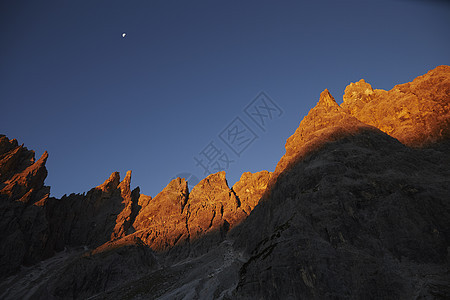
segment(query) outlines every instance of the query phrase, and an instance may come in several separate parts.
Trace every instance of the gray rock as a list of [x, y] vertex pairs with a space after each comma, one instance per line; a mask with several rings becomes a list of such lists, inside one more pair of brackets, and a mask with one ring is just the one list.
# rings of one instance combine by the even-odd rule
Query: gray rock
[[[450, 165], [449, 148], [442, 152], [431, 149], [415, 150], [405, 147], [396, 140], [376, 131], [367, 131], [358, 135], [350, 136], [327, 144], [280, 174], [272, 188], [243, 224], [232, 233], [238, 247], [245, 250], [249, 258], [240, 271], [240, 280], [233, 296], [239, 298], [281, 299], [296, 298], [376, 298], [409, 299], [421, 296], [433, 297], [444, 296], [449, 287], [447, 248], [450, 242]], [[427, 280], [431, 275], [437, 283], [432, 283]]]

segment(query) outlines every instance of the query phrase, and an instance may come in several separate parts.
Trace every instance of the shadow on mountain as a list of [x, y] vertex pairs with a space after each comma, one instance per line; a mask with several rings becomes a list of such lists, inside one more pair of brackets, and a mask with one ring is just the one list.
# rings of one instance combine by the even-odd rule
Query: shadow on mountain
[[368, 298], [408, 299], [418, 297], [445, 298], [450, 292], [448, 267], [450, 238], [450, 169], [449, 142], [443, 142], [426, 149], [411, 149], [378, 130], [362, 129], [359, 133], [348, 135], [327, 143], [295, 160], [275, 178], [261, 201], [248, 218], [230, 233], [237, 249], [243, 249], [248, 255], [248, 261], [241, 267], [239, 282], [233, 295], [238, 298], [282, 299], [317, 298]]
[[0, 175], [3, 187], [0, 192], [1, 219], [0, 224], [0, 266], [2, 271], [0, 277], [3, 278], [19, 271], [22, 266], [29, 267], [44, 259], [50, 258], [57, 252], [62, 251], [68, 247], [84, 247], [95, 248], [112, 239], [119, 238], [134, 231], [132, 224], [140, 207], [138, 206], [139, 189], [130, 191], [131, 172], [120, 182], [119, 174], [115, 172], [101, 185], [92, 189], [86, 194], [72, 194], [58, 199], [49, 197], [50, 188], [43, 185], [47, 172], [45, 164], [48, 155], [46, 151], [39, 160], [35, 161], [33, 152], [18, 144], [16, 140], [10, 140], [4, 136], [0, 136]]
[[[59, 231], [62, 239], [81, 245], [102, 237], [109, 240], [94, 250], [87, 251], [82, 248], [70, 248], [30, 268], [21, 271], [0, 286], [4, 299], [23, 298], [26, 294], [39, 298], [84, 298], [96, 295], [95, 299], [137, 297], [171, 299], [179, 297], [196, 298], [282, 299], [315, 298], [384, 298], [445, 297], [448, 293], [448, 247], [450, 242], [449, 167], [449, 142], [443, 142], [426, 149], [412, 149], [374, 128], [363, 128], [348, 134], [331, 134], [335, 139], [326, 139], [290, 162], [271, 182], [261, 201], [244, 221], [230, 229], [224, 225], [161, 251], [155, 252], [139, 238], [139, 231], [110, 240], [110, 234], [115, 226], [118, 215], [101, 215], [93, 218], [110, 224], [97, 232], [92, 224], [87, 229], [75, 224], [86, 224], [93, 216], [75, 217], [71, 220], [67, 215], [49, 218], [58, 224], [64, 220], [72, 224], [68, 228], [78, 228], [86, 235], [65, 235], [63, 222]], [[111, 195], [102, 198], [100, 191], [93, 191], [96, 199], [111, 199]], [[117, 206], [117, 211], [123, 210], [123, 204]]]
[[174, 299], [178, 298], [199, 299], [237, 299], [370, 298], [405, 299], [416, 298], [444, 298], [449, 294], [448, 248], [450, 240], [449, 169], [450, 161], [449, 142], [443, 142], [424, 149], [411, 149], [378, 130], [365, 128], [358, 131], [321, 144], [318, 148], [305, 153], [294, 161], [275, 178], [261, 201], [247, 218], [228, 232], [222, 228], [210, 231], [200, 237], [159, 252], [153, 252], [159, 265], [111, 289], [105, 289], [93, 299], [120, 298]]
[[91, 248], [95, 248], [111, 240], [122, 237], [134, 231], [132, 224], [135, 217], [140, 208], [138, 204], [139, 193], [139, 189], [136, 189], [131, 192], [129, 188], [131, 173], [128, 173], [124, 180], [120, 182], [118, 173], [114, 172], [102, 185], [92, 189], [86, 194], [72, 194], [68, 196], [63, 196], [61, 199], [51, 198], [46, 202], [46, 210], [51, 234], [49, 238], [49, 243], [55, 251], [62, 251], [64, 247], [85, 246]]

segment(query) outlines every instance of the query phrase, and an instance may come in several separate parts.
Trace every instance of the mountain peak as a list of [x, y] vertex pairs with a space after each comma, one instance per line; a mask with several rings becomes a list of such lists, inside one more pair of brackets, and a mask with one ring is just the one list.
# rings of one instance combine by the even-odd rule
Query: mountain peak
[[407, 146], [420, 147], [432, 144], [441, 141], [450, 137], [450, 66], [439, 66], [434, 69], [408, 83], [400, 84], [388, 91], [380, 89], [372, 89], [371, 85], [362, 80], [346, 87], [341, 107], [346, 112], [364, 123], [375, 127], [395, 138]]
[[374, 92], [372, 86], [363, 79], [359, 81], [354, 83], [350, 83], [345, 89], [343, 100], [343, 107], [349, 108], [353, 111], [359, 108], [363, 105], [368, 102], [373, 98], [371, 96]]
[[124, 179], [119, 183], [118, 187], [121, 191], [122, 195], [126, 194], [130, 194], [131, 192], [130, 186], [131, 184], [131, 177], [132, 171], [130, 170], [128, 171], [127, 171]]
[[354, 117], [344, 111], [336, 102], [334, 98], [326, 88], [320, 95], [319, 101], [315, 107], [305, 116], [296, 130], [293, 135], [288, 138], [285, 146], [286, 150], [286, 154], [282, 157], [278, 163], [271, 181], [276, 180], [277, 176], [291, 164], [309, 153], [313, 152], [326, 143], [338, 139], [347, 134], [353, 133], [362, 128], [366, 128], [371, 127], [359, 121]]
[[335, 107], [333, 108], [339, 107], [334, 98], [331, 94], [328, 89], [325, 89], [320, 95], [318, 106]]
[[19, 201], [25, 203], [29, 203], [38, 201], [47, 198], [49, 193], [49, 188], [44, 186], [44, 181], [47, 175], [47, 170], [45, 166], [48, 157], [48, 153], [46, 150], [39, 159], [35, 162], [35, 153], [22, 146], [18, 146], [17, 141], [13, 139], [9, 141], [7, 137], [2, 137], [0, 144], [0, 158], [0, 178], [4, 181], [0, 191], [0, 195], [14, 201]]
[[224, 171], [220, 171], [209, 175], [198, 183], [192, 190], [190, 194], [194, 193], [195, 194], [198, 190], [202, 190], [210, 188], [218, 188], [222, 189], [228, 188], [228, 185], [226, 179], [226, 172]]
[[120, 176], [119, 172], [113, 172], [108, 179], [105, 180], [104, 183], [96, 187], [99, 189], [105, 192], [107, 191], [111, 191], [117, 188], [120, 182]]

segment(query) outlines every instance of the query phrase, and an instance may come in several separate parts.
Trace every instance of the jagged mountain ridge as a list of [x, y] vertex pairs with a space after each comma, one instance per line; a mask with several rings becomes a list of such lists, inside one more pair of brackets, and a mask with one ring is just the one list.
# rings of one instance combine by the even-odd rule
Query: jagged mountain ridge
[[[91, 250], [75, 255], [71, 263], [63, 262], [58, 275], [40, 283], [33, 295], [40, 297], [85, 297], [101, 292], [105, 295], [111, 290], [123, 296], [128, 293], [120, 287], [132, 280], [144, 286], [145, 278], [163, 277], [172, 284], [169, 289], [147, 284], [143, 294], [149, 297], [190, 294], [183, 286], [191, 284], [195, 289], [194, 298], [202, 296], [250, 298], [256, 295], [263, 298], [317, 298], [380, 297], [408, 298], [415, 295], [430, 295], [430, 284], [425, 284], [418, 292], [407, 294], [406, 290], [431, 273], [438, 277], [433, 283], [438, 295], [446, 292], [444, 267], [448, 254], [449, 237], [448, 160], [450, 66], [440, 66], [408, 84], [399, 85], [389, 91], [374, 90], [362, 80], [347, 87], [343, 103], [340, 107], [326, 89], [317, 103], [286, 143], [286, 153], [280, 160], [274, 172], [244, 173], [239, 182], [229, 189], [223, 172], [212, 174], [203, 180], [189, 193], [185, 179], [175, 179], [155, 198], [139, 194], [139, 189], [130, 190], [131, 172], [120, 182], [118, 173], [113, 173], [105, 183], [83, 195], [71, 195], [58, 199], [48, 197], [49, 191], [44, 185], [46, 152], [35, 164], [32, 152], [3, 136], [0, 141], [1, 165], [2, 236], [1, 265], [6, 274], [16, 273], [21, 264], [31, 265], [69, 246], [88, 246]], [[187, 263], [196, 270], [222, 262], [222, 271], [205, 274], [176, 277], [178, 282], [167, 280], [168, 276], [178, 272], [179, 265], [174, 264], [187, 257], [196, 258]], [[208, 253], [220, 253], [233, 259], [211, 258], [200, 267], [195, 262]], [[389, 216], [389, 208], [408, 223], [407, 230], [394, 226], [396, 219]], [[122, 260], [123, 268], [111, 263], [111, 257], [119, 258], [127, 254], [128, 260]], [[0, 284], [3, 296], [14, 297], [10, 286]], [[411, 242], [419, 241], [429, 246], [410, 247]], [[359, 278], [376, 284], [359, 283], [353, 274], [358, 274]], [[407, 241], [396, 246], [398, 237], [407, 237]], [[287, 273], [275, 270], [277, 265], [291, 271]], [[418, 279], [407, 276], [408, 272], [421, 274]], [[429, 149], [411, 149], [404, 146], [433, 147]], [[111, 274], [108, 280], [98, 278], [106, 272]], [[362, 270], [366, 264], [375, 275]], [[375, 211], [383, 217], [369, 218]], [[412, 213], [404, 210], [412, 202]], [[402, 256], [413, 263], [402, 264]], [[307, 240], [307, 246], [294, 251]], [[417, 200], [427, 198], [425, 205]], [[401, 199], [393, 206], [392, 199]], [[130, 274], [124, 281], [123, 274]]]

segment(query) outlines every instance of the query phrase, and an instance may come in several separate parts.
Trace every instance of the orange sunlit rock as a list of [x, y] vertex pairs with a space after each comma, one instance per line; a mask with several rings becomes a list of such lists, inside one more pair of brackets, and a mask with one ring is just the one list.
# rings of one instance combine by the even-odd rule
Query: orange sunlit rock
[[130, 187], [131, 181], [131, 171], [127, 171], [126, 175], [122, 182], [117, 186], [117, 189], [120, 190], [120, 195], [123, 200], [122, 203], [124, 207], [122, 211], [118, 215], [116, 219], [116, 224], [113, 232], [111, 235], [111, 239], [122, 237], [132, 232], [132, 228], [131, 227], [137, 214], [139, 209], [138, 205], [139, 195], [139, 188], [131, 191]]
[[362, 80], [346, 87], [343, 99], [342, 109], [362, 122], [376, 127], [408, 146], [420, 147], [450, 137], [450, 66], [443, 65], [431, 70], [425, 74], [416, 78], [412, 82], [397, 85], [389, 91], [378, 89], [372, 89], [371, 85]]
[[212, 231], [218, 231], [227, 232], [233, 226], [238, 223], [247, 216], [240, 206], [235, 194], [228, 186], [225, 176], [225, 172], [221, 171], [210, 175], [198, 183], [193, 189], [189, 196], [187, 206], [188, 222], [188, 226], [191, 239], [196, 239], [205, 234]]
[[0, 195], [14, 201], [19, 201], [24, 203], [35, 202], [48, 197], [49, 189], [44, 187], [44, 181], [47, 175], [45, 164], [49, 154], [45, 151], [37, 162], [34, 161], [34, 151], [30, 151], [22, 146], [18, 146], [16, 140], [10, 140], [4, 136], [0, 136], [0, 147], [4, 152], [0, 157], [0, 177], [3, 183]]
[[241, 176], [240, 180], [234, 184], [232, 188], [238, 197], [241, 206], [244, 212], [248, 214], [253, 210], [258, 203], [266, 189], [272, 174], [271, 172], [265, 171], [261, 171], [254, 173], [248, 172], [244, 172]]
[[[223, 171], [208, 176], [197, 184], [189, 194], [186, 179], [178, 178], [171, 181], [166, 188], [151, 200], [145, 198], [141, 199], [142, 208], [133, 225], [137, 231], [134, 235], [139, 237], [154, 250], [166, 250], [171, 247], [193, 241], [207, 234], [219, 232], [224, 233], [247, 217], [247, 213], [242, 209], [241, 205], [234, 192], [228, 186], [225, 176]], [[258, 200], [252, 199], [252, 204]], [[252, 208], [247, 208], [248, 213]]]
[[321, 93], [319, 101], [315, 107], [311, 109], [307, 116], [303, 119], [293, 135], [288, 138], [285, 145], [286, 151], [285, 155], [281, 158], [277, 165], [271, 180], [274, 181], [278, 175], [288, 167], [292, 163], [297, 161], [303, 156], [316, 150], [324, 144], [338, 139], [346, 135], [354, 134], [363, 129], [370, 130], [375, 130], [377, 129], [363, 123], [344, 111], [336, 102], [327, 89]]
[[142, 207], [134, 222], [133, 227], [138, 231], [134, 234], [140, 237], [146, 244], [151, 246], [154, 250], [163, 250], [173, 246], [178, 243], [182, 243], [189, 239], [189, 234], [187, 228], [186, 221], [187, 217], [183, 210], [187, 201], [188, 195], [188, 187], [185, 179], [177, 178], [171, 181], [157, 196], [147, 202], [148, 199], [140, 199], [142, 205], [148, 204]]
[[342, 106], [338, 105], [327, 89], [321, 93], [319, 102], [304, 118], [295, 132], [286, 142], [286, 153], [278, 163], [273, 178], [282, 172], [292, 162], [297, 160], [302, 156], [313, 151], [322, 145], [348, 134], [353, 134], [363, 129], [374, 130], [378, 129], [397, 139], [404, 144], [410, 146], [424, 146], [450, 137], [450, 66], [440, 66], [408, 83], [397, 85], [390, 91], [374, 89], [367, 83], [363, 79], [346, 87]]

